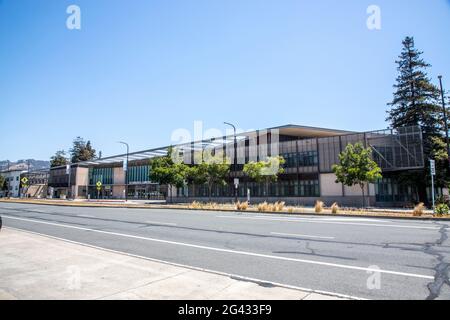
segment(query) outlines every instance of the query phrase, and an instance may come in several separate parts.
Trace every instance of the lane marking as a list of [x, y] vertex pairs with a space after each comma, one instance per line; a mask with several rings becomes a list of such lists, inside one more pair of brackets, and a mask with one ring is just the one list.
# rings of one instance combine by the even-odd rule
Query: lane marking
[[174, 223], [165, 222], [153, 221], [145, 221], [144, 223], [150, 224], [165, 225], [171, 226], [175, 226], [178, 224]]
[[336, 239], [333, 237], [319, 236], [311, 235], [293, 234], [286, 233], [270, 232], [270, 233], [274, 235], [289, 236], [298, 237], [305, 238], [303, 237], [310, 238], [329, 239]]
[[95, 218], [95, 217], [91, 215], [87, 215], [81, 214], [80, 215], [76, 215], [77, 217], [90, 218]]
[[334, 296], [348, 299], [361, 300], [367, 300], [369, 299], [329, 291], [317, 290], [295, 286], [254, 278], [209, 269], [187, 265], [153, 258], [115, 250], [67, 239], [49, 235], [33, 231], [8, 226], [4, 229], [11, 229], [26, 233], [29, 233], [66, 242], [87, 247], [101, 250], [109, 252], [128, 256], [146, 260], [149, 261], [161, 263], [173, 266], [186, 268], [197, 271], [206, 272], [214, 274], [226, 276], [232, 278], [236, 278], [240, 280], [261, 283], [266, 283], [285, 288], [309, 292], [310, 293], [316, 293]]
[[311, 219], [303, 218], [294, 219], [290, 218], [280, 218], [260, 217], [256, 216], [248, 217], [226, 216], [215, 216], [220, 218], [239, 219], [263, 220], [272, 221], [298, 222], [314, 223], [331, 224], [356, 225], [363, 226], [383, 227], [402, 228], [420, 229], [424, 229], [437, 230], [441, 228], [437, 227], [417, 226], [409, 225], [393, 225], [381, 224], [365, 223], [347, 222], [325, 221], [320, 221]]
[[14, 217], [5, 215], [4, 218], [41, 224], [51, 225], [61, 227], [87, 231], [123, 237], [149, 241], [182, 246], [219, 252], [229, 253], [255, 257], [294, 262], [319, 265], [338, 268], [356, 270], [367, 272], [375, 272], [410, 277], [428, 279], [434, 279], [434, 276], [430, 276], [418, 274], [371, 268], [360, 267], [356, 266], [331, 263], [318, 261], [301, 259], [278, 256], [242, 251], [211, 247], [167, 240], [164, 240], [120, 233], [73, 226], [64, 224], [54, 223], [22, 218]]

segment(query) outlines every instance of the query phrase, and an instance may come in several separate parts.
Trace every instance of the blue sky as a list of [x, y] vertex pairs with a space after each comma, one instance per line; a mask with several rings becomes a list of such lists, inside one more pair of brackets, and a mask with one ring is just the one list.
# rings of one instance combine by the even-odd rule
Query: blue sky
[[[0, 159], [15, 160], [25, 158], [47, 159], [58, 149], [68, 149], [73, 138], [79, 135], [89, 140], [105, 156], [123, 152], [123, 146], [115, 142], [119, 140], [129, 141], [132, 151], [170, 144], [172, 131], [179, 128], [193, 129], [193, 121], [200, 120], [205, 128], [225, 129], [223, 121], [235, 122], [241, 129], [262, 128], [290, 123], [352, 130], [370, 130], [388, 127], [385, 118], [386, 103], [391, 99], [396, 72], [395, 60], [400, 52], [402, 39], [408, 35], [415, 37], [417, 47], [425, 52], [423, 57], [433, 65], [428, 74], [435, 80], [438, 74], [443, 74], [445, 87], [450, 90], [450, 0], [350, 0], [346, 1], [260, 0], [41, 0], [0, 0], [0, 127], [3, 134], [0, 140]], [[81, 30], [66, 29], [66, 7], [76, 3], [81, 9]], [[366, 8], [373, 3], [381, 8], [381, 30], [368, 30]]]

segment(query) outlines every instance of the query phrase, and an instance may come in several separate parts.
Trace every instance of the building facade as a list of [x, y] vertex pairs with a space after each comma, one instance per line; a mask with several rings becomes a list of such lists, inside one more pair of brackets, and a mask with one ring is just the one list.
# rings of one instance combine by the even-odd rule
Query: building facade
[[0, 191], [0, 196], [7, 197], [20, 197], [21, 193], [21, 175], [27, 171], [21, 170], [6, 170], [1, 172], [0, 171], [0, 175], [1, 175], [5, 178], [6, 182], [6, 187], [4, 191], [2, 187]]
[[[374, 184], [365, 185], [365, 192], [371, 205], [388, 206], [412, 203], [418, 199], [416, 187], [402, 185], [398, 179], [400, 173], [423, 169], [424, 163], [421, 130], [417, 127], [410, 127], [397, 130], [384, 130], [358, 133], [338, 130], [291, 125], [254, 131], [231, 136], [216, 138], [172, 146], [187, 164], [192, 163], [196, 152], [208, 150], [213, 154], [220, 152], [233, 161], [227, 184], [214, 186], [211, 195], [214, 201], [231, 201], [237, 192], [238, 199], [245, 200], [249, 194], [253, 201], [275, 201], [282, 200], [288, 203], [309, 205], [320, 199], [328, 203], [337, 202], [342, 205], [361, 205], [361, 190], [359, 186], [349, 187], [335, 182], [336, 178], [332, 171], [332, 166], [338, 162], [338, 156], [345, 148], [347, 144], [359, 142], [372, 149], [372, 157], [382, 169], [384, 178]], [[54, 197], [63, 197], [99, 199], [124, 199], [127, 193], [128, 199], [163, 199], [169, 195], [168, 188], [149, 181], [150, 159], [167, 154], [168, 146], [129, 154], [128, 173], [124, 172], [123, 163], [127, 155], [119, 155], [70, 165], [70, 176], [66, 167], [51, 168], [48, 183]], [[268, 185], [258, 184], [244, 175], [242, 166], [250, 161], [264, 160], [271, 155], [281, 155], [285, 160], [284, 173], [280, 175], [278, 181]], [[174, 201], [186, 202], [196, 200], [209, 200], [208, 189], [205, 185], [189, 185], [173, 191]], [[234, 184], [236, 177], [240, 181], [236, 191]]]

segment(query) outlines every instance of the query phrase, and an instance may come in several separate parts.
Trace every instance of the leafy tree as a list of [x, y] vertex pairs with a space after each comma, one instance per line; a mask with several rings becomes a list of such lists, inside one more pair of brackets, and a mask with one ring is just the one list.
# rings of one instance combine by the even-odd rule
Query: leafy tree
[[53, 169], [53, 167], [63, 166], [68, 164], [68, 158], [67, 160], [65, 151], [61, 150], [60, 150], [56, 152], [55, 155], [50, 158], [50, 165]]
[[0, 190], [4, 191], [7, 190], [7, 183], [5, 177], [0, 175]]
[[88, 139], [87, 143], [83, 138], [79, 137], [78, 137], [73, 141], [73, 145], [71, 149], [70, 148], [71, 162], [74, 163], [92, 160], [96, 158], [96, 150], [92, 148], [91, 143]]
[[171, 203], [172, 201], [172, 187], [180, 188], [184, 186], [188, 170], [187, 166], [183, 162], [179, 163], [174, 161], [172, 155], [172, 148], [169, 148], [168, 153], [164, 156], [155, 158], [150, 161], [150, 170], [149, 177], [151, 181], [156, 182], [163, 185], [167, 185], [169, 190], [170, 198]]
[[366, 148], [360, 143], [353, 144], [348, 144], [343, 152], [339, 156], [339, 164], [332, 165], [332, 169], [337, 178], [336, 183], [342, 183], [347, 186], [359, 185], [362, 192], [362, 198], [363, 208], [365, 205], [365, 193], [364, 188], [366, 183], [373, 183], [377, 180], [382, 178], [381, 170], [375, 161], [373, 161], [371, 157], [372, 151], [370, 148]]
[[203, 160], [198, 166], [197, 172], [199, 173], [199, 180], [205, 179], [206, 183], [208, 187], [208, 193], [209, 201], [211, 201], [212, 189], [214, 185], [226, 185], [227, 183], [226, 179], [229, 174], [230, 170], [230, 161], [224, 157], [223, 152], [218, 152], [214, 155], [208, 150], [203, 151]]
[[412, 174], [406, 173], [399, 176], [400, 180], [404, 183], [419, 186], [419, 196], [422, 201], [426, 202], [426, 187], [429, 183], [429, 158], [435, 159], [437, 168], [437, 185], [443, 186], [447, 184], [448, 178], [447, 152], [443, 132], [443, 118], [442, 107], [439, 102], [440, 89], [431, 82], [427, 75], [426, 70], [431, 66], [421, 58], [423, 53], [415, 48], [413, 37], [406, 37], [403, 42], [403, 49], [397, 61], [398, 67], [397, 69], [399, 73], [394, 86], [395, 90], [392, 102], [388, 104], [391, 108], [388, 112], [387, 120], [393, 128], [397, 128], [416, 125], [420, 126], [423, 134], [424, 153], [425, 169]]
[[264, 161], [257, 161], [259, 162], [252, 161], [244, 165], [243, 172], [258, 183], [264, 183], [265, 189], [265, 193], [268, 197], [268, 186], [270, 182], [276, 182], [278, 179], [278, 175], [284, 172], [283, 164], [285, 163], [285, 159], [280, 156], [275, 156], [273, 157], [269, 157]]

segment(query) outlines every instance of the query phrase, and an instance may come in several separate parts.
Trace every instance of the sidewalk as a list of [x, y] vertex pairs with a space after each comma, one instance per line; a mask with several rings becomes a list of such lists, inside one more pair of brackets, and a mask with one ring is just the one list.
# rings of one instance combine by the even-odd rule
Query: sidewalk
[[249, 281], [233, 279], [228, 276], [162, 263], [91, 247], [4, 227], [0, 232], [0, 300], [11, 299], [177, 299], [203, 300], [208, 299], [262, 299], [311, 300], [340, 299], [336, 297], [277, 286], [265, 286]]

